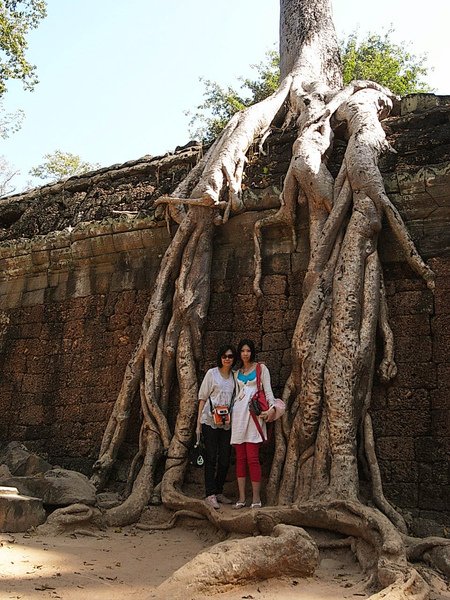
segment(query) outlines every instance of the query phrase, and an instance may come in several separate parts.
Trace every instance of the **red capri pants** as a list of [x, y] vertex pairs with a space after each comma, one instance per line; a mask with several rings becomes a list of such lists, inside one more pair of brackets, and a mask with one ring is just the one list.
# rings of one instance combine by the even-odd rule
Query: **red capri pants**
[[261, 466], [259, 460], [259, 451], [260, 443], [243, 443], [234, 445], [236, 454], [236, 474], [238, 478], [246, 477], [247, 473], [247, 464], [250, 474], [250, 478], [252, 482], [261, 482]]

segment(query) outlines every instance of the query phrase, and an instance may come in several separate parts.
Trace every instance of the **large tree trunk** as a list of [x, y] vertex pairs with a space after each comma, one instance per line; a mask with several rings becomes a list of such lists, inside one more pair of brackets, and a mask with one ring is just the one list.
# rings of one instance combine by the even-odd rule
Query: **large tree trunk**
[[[385, 499], [376, 457], [370, 415], [370, 401], [375, 362], [375, 341], [377, 325], [385, 342], [380, 372], [386, 381], [395, 376], [392, 333], [388, 322], [382, 269], [377, 246], [384, 216], [405, 251], [407, 261], [433, 287], [433, 275], [418, 254], [399, 215], [387, 197], [377, 165], [379, 154], [388, 147], [380, 121], [392, 107], [392, 93], [374, 83], [359, 81], [342, 88], [339, 54], [329, 0], [281, 0], [280, 36], [282, 85], [270, 98], [234, 116], [210, 150], [171, 196], [160, 199], [179, 227], [163, 259], [137, 347], [127, 366], [122, 387], [105, 433], [93, 480], [103, 486], [125, 435], [133, 403], [140, 400], [142, 416], [139, 450], [130, 471], [128, 499], [107, 514], [108, 523], [121, 524], [135, 521], [152, 496], [160, 494], [166, 507], [199, 513], [227, 531], [270, 534], [277, 523], [328, 528], [361, 539], [372, 548], [379, 586], [389, 587], [390, 597], [404, 598], [414, 587], [414, 598], [426, 597], [426, 585], [416, 571], [408, 566], [400, 532], [407, 532], [403, 519]], [[289, 409], [277, 427], [275, 454], [267, 492], [270, 502], [278, 507], [224, 518], [200, 500], [185, 496], [182, 487], [196, 411], [197, 381], [196, 365], [201, 356], [201, 337], [209, 301], [213, 229], [243, 207], [240, 199], [242, 175], [248, 148], [259, 136], [263, 136], [284, 103], [287, 123], [294, 123], [298, 133], [283, 189], [280, 210], [255, 225], [255, 293], [260, 296], [261, 260], [264, 228], [279, 222], [290, 227], [295, 238], [296, 203], [307, 204], [309, 211], [310, 262], [303, 286], [304, 300], [292, 341], [293, 368], [283, 393]], [[339, 174], [335, 180], [326, 166], [337, 124], [347, 128], [348, 145]], [[372, 500], [380, 511], [362, 505], [357, 458], [362, 455], [367, 463], [372, 481]], [[162, 481], [155, 480], [161, 460], [165, 462]], [[176, 424], [169, 423], [176, 401]]]

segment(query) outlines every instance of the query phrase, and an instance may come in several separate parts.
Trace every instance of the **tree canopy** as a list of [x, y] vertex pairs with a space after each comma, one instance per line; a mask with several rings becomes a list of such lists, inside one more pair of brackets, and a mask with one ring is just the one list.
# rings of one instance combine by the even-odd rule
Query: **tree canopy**
[[29, 174], [40, 179], [54, 181], [56, 181], [97, 169], [100, 166], [96, 163], [90, 163], [82, 160], [80, 156], [72, 153], [55, 150], [54, 152], [44, 155], [44, 161], [39, 165], [30, 170]]
[[21, 80], [26, 89], [32, 89], [37, 82], [36, 67], [29, 62], [26, 56], [26, 51], [28, 47], [27, 34], [33, 29], [37, 27], [39, 23], [46, 15], [46, 0], [0, 0], [0, 97], [6, 92], [8, 80], [14, 79]]
[[394, 94], [402, 96], [412, 93], [432, 91], [425, 81], [428, 71], [426, 64], [426, 56], [417, 56], [409, 52], [407, 43], [396, 44], [391, 40], [394, 30], [391, 28], [382, 35], [375, 33], [370, 33], [359, 42], [357, 31], [352, 32], [340, 45], [344, 84], [348, 83], [352, 80], [359, 79], [366, 79], [374, 81], [389, 88]]
[[14, 112], [10, 112], [6, 111], [3, 104], [0, 99], [0, 138], [5, 139], [9, 137], [13, 133], [20, 129], [24, 118], [24, 114], [23, 110], [19, 109]]
[[[417, 56], [408, 51], [409, 43], [396, 44], [393, 40], [394, 29], [392, 27], [382, 34], [368, 32], [361, 40], [356, 29], [348, 37], [340, 41], [343, 80], [345, 85], [354, 80], [364, 79], [373, 81], [389, 88], [394, 94], [402, 96], [412, 93], [432, 91], [425, 81], [429, 70], [426, 64], [426, 55]], [[238, 78], [241, 84], [239, 90], [231, 86], [223, 87], [216, 82], [207, 79], [203, 80], [205, 88], [203, 102], [197, 107], [195, 112], [186, 112], [191, 118], [189, 125], [191, 135], [208, 143], [215, 139], [221, 132], [231, 117], [239, 111], [267, 97], [275, 91], [280, 83], [279, 66], [280, 62], [278, 51], [271, 50], [266, 53], [264, 61], [251, 66], [255, 71], [255, 78]]]

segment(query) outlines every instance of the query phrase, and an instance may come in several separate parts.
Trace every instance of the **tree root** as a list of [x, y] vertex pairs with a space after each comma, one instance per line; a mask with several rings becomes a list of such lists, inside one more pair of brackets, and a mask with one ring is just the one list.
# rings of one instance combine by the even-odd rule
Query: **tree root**
[[87, 527], [95, 528], [93, 534], [100, 528], [104, 528], [105, 524], [101, 511], [93, 507], [78, 503], [67, 506], [56, 510], [50, 514], [45, 523], [37, 528], [38, 533], [62, 534], [67, 532], [74, 533], [82, 526], [82, 531], [91, 531]]
[[174, 528], [178, 521], [182, 518], [191, 518], [201, 520], [205, 520], [208, 518], [206, 516], [194, 511], [188, 510], [179, 510], [174, 513], [170, 520], [164, 523], [151, 525], [142, 523], [136, 523], [135, 528], [146, 531], [167, 530]]
[[178, 570], [157, 589], [161, 598], [194, 598], [200, 593], [210, 593], [214, 591], [223, 591], [233, 586], [285, 575], [301, 577], [312, 575], [318, 563], [319, 552], [312, 538], [303, 530], [297, 527], [279, 524], [274, 527], [270, 536], [262, 536], [222, 542], [203, 552]]
[[[202, 501], [187, 497], [173, 489], [170, 502], [166, 497], [165, 505], [175, 507], [189, 506], [189, 511], [198, 510], [216, 526], [224, 531], [252, 535], [270, 536], [275, 528], [281, 524], [297, 527], [308, 527], [333, 531], [348, 536], [344, 539], [331, 542], [331, 547], [349, 546], [353, 539], [353, 544], [362, 543], [369, 549], [372, 558], [361, 566], [366, 569], [373, 572], [373, 584], [383, 590], [370, 598], [378, 600], [382, 598], [401, 600], [424, 600], [427, 596], [430, 588], [420, 575], [407, 561], [407, 552], [403, 538], [394, 525], [377, 509], [367, 507], [358, 502], [334, 500], [329, 502], [309, 501], [298, 505], [265, 507], [258, 510], [245, 510], [232, 514], [223, 514], [210, 508]], [[213, 586], [215, 582], [204, 581], [202, 585]], [[435, 541], [440, 545], [448, 542], [439, 538]], [[406, 538], [411, 545], [411, 538]], [[430, 540], [429, 548], [434, 540]]]

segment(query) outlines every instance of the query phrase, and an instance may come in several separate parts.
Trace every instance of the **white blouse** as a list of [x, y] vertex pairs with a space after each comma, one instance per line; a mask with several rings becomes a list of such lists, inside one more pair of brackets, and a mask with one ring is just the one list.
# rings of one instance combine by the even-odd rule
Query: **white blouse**
[[[213, 420], [209, 399], [210, 397], [213, 406], [230, 406], [235, 384], [235, 381], [232, 372], [226, 380], [221, 374], [217, 366], [208, 370], [200, 387], [199, 394], [199, 400], [206, 401], [201, 416], [201, 423], [209, 426], [215, 429], [217, 428]], [[225, 425], [222, 429], [229, 429], [231, 425]]]
[[[256, 377], [245, 383], [239, 380], [236, 372], [237, 391], [232, 411], [231, 438], [231, 444], [252, 443], [259, 443], [263, 441], [251, 415], [249, 409], [249, 404], [250, 398], [254, 395], [257, 390], [257, 382]], [[271, 385], [270, 373], [268, 368], [261, 362], [261, 384], [264, 391], [270, 407], [274, 405], [275, 400]], [[267, 433], [266, 424], [264, 420], [258, 417], [261, 428], [266, 439]]]

